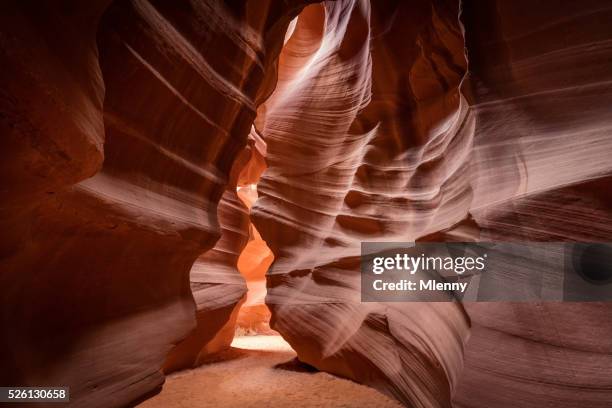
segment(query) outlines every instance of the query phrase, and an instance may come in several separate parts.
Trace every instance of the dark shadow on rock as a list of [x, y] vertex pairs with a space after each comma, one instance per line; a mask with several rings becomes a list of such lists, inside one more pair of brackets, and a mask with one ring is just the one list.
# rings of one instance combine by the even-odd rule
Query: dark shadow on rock
[[296, 357], [286, 362], [275, 365], [274, 368], [288, 371], [314, 373], [319, 371], [314, 367], [308, 364], [302, 362]]

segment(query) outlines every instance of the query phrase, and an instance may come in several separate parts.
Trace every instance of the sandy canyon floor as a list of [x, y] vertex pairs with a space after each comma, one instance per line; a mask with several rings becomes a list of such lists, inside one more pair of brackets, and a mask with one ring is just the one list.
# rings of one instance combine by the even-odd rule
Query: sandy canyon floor
[[138, 406], [143, 408], [180, 407], [190, 408], [199, 407], [238, 407], [242, 408], [255, 407], [289, 407], [293, 408], [308, 407], [401, 407], [397, 402], [371, 388], [321, 372], [315, 371], [295, 360], [296, 354], [281, 336], [244, 336], [235, 338], [231, 348], [220, 361], [210, 363], [195, 369], [177, 373], [168, 377], [161, 393]]

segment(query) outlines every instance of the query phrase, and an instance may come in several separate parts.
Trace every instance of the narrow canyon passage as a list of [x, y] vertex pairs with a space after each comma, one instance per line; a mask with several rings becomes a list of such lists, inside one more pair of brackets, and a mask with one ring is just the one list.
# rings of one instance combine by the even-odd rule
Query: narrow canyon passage
[[398, 402], [369, 387], [316, 370], [301, 364], [295, 359], [296, 353], [280, 336], [257, 336], [237, 336], [232, 343], [232, 348], [216, 357], [222, 361], [208, 363], [194, 369], [172, 374], [166, 378], [166, 382], [161, 393], [138, 406], [144, 408], [206, 407], [290, 407], [294, 408], [307, 407], [379, 407], [383, 408], [402, 407]]
[[[247, 287], [247, 293], [238, 313], [236, 331], [237, 335], [261, 334], [268, 335], [277, 333], [271, 329], [269, 325], [271, 314], [269, 309], [265, 303], [266, 292], [266, 274], [275, 257], [251, 221], [248, 228], [249, 240], [238, 257], [237, 268], [241, 275], [245, 279]], [[237, 188], [237, 195], [250, 211], [257, 198], [257, 183], [251, 183]]]
[[[468, 301], [463, 297], [444, 302], [368, 300], [364, 296], [363, 244], [416, 243], [611, 243], [612, 231], [612, 1], [343, 0], [105, 0], [89, 2], [3, 1], [0, 10], [0, 263], [0, 387], [56, 387], [70, 391], [66, 404], [40, 405], [95, 408], [156, 407], [357, 407], [482, 408], [611, 408], [612, 391], [612, 302], [587, 301]], [[540, 262], [536, 262], [523, 274], [506, 273], [511, 283], [495, 281], [494, 289], [514, 294], [519, 275], [529, 282]], [[591, 278], [568, 275], [557, 291], [569, 294]], [[612, 294], [612, 281], [597, 287]], [[574, 267], [575, 257], [566, 257], [564, 267]]]

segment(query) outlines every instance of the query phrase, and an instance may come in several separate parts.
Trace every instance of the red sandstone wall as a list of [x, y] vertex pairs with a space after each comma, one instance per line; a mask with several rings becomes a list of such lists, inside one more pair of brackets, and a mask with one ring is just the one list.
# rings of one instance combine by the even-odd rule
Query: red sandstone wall
[[300, 359], [316, 367], [379, 388], [412, 407], [608, 406], [611, 399], [610, 304], [360, 304], [358, 248], [361, 241], [464, 240], [611, 240], [611, 231], [609, 106], [612, 101], [610, 53], [612, 10], [605, 1], [392, 1], [338, 0], [310, 6], [290, 25], [305, 2], [265, 1], [247, 2], [111, 0], [89, 2], [5, 1], [0, 6], [0, 260], [0, 383], [7, 385], [69, 385], [75, 406], [124, 406], [160, 389], [166, 371], [195, 365], [229, 343], [245, 288], [236, 263], [248, 240], [247, 210], [235, 193], [235, 186], [256, 182], [264, 166], [262, 157], [244, 151], [252, 124], [267, 142], [267, 169], [258, 185], [260, 197], [251, 217], [276, 259], [267, 278], [272, 324], [296, 349]]
[[100, 3], [67, 2], [60, 7], [45, 3], [7, 2], [2, 4], [0, 35], [1, 86], [2, 174], [1, 239], [0, 358], [3, 362], [0, 383], [7, 385], [70, 385], [72, 405], [80, 406], [123, 406], [160, 388], [164, 378], [160, 370], [169, 350], [192, 330], [197, 319], [188, 274], [195, 260], [214, 245], [220, 235], [217, 206], [223, 194], [234, 158], [244, 148], [257, 106], [271, 91], [275, 80], [275, 63], [287, 26], [300, 7], [300, 2], [262, 2], [229, 6], [209, 1], [175, 2], [137, 0]]

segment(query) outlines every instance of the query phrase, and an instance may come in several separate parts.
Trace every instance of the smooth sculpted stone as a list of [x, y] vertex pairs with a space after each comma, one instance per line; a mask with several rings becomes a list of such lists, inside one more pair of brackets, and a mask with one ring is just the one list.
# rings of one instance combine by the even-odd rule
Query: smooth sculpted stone
[[[483, 241], [547, 241], [610, 242], [612, 238], [612, 204], [610, 116], [606, 112], [612, 101], [612, 30], [612, 5], [603, 1], [539, 3], [521, 0], [484, 2], [466, 0], [462, 11], [470, 73], [464, 86], [476, 121], [475, 134], [476, 202], [472, 211]], [[465, 357], [465, 367], [454, 398], [454, 405], [461, 408], [510, 407], [607, 407], [612, 399], [612, 324], [609, 318], [612, 308], [611, 303], [524, 303], [466, 304], [473, 326]]]
[[[300, 359], [319, 368], [370, 384], [394, 395], [408, 406], [512, 407], [517, 406], [538, 407], [551, 402], [562, 407], [605, 406], [610, 402], [610, 325], [604, 317], [611, 310], [608, 304], [467, 304], [432, 304], [359, 304], [359, 250], [361, 241], [610, 240], [609, 175], [612, 171], [609, 114], [612, 72], [610, 20], [612, 9], [603, 1], [547, 3], [493, 1], [486, 4], [467, 0], [462, 3], [417, 1], [396, 3], [339, 1], [306, 8], [293, 27], [280, 57], [279, 85], [259, 111], [255, 124], [268, 144], [268, 166], [258, 187], [260, 197], [253, 209], [254, 222], [276, 257], [268, 276], [268, 303], [272, 311], [272, 325], [294, 346]], [[464, 360], [463, 356], [471, 320], [473, 324]]]
[[279, 84], [269, 99], [259, 110], [255, 124], [267, 143], [267, 168], [258, 186], [260, 196], [252, 211], [254, 222], [276, 258], [268, 274], [267, 303], [272, 311], [271, 325], [292, 345], [301, 360], [318, 368], [378, 388], [411, 407], [448, 407], [462, 367], [463, 346], [468, 334], [469, 320], [461, 305], [455, 303], [385, 304], [360, 302], [359, 254], [361, 241], [412, 241], [424, 235], [449, 228], [466, 218], [471, 201], [470, 178], [465, 176], [472, 142], [471, 122], [467, 121], [467, 104], [459, 89], [467, 69], [458, 2], [372, 2], [343, 0], [310, 6], [301, 13], [279, 59]]
[[[302, 1], [239, 2], [134, 0], [110, 2], [3, 2], [0, 8], [0, 129], [2, 136], [0, 237], [0, 337], [1, 385], [69, 385], [71, 406], [125, 407], [158, 391], [165, 380], [161, 369], [169, 351], [196, 327], [196, 308], [189, 278], [193, 263], [222, 236], [216, 209], [226, 189], [234, 160], [244, 147], [259, 104], [272, 92], [276, 78], [276, 63], [288, 25], [304, 5]], [[239, 282], [214, 291], [214, 297], [196, 290], [198, 306], [212, 310], [234, 297], [227, 288], [245, 289]], [[212, 311], [208, 329], [211, 335], [220, 324]]]
[[52, 197], [58, 191], [91, 176], [100, 169], [104, 157], [103, 146], [105, 134], [103, 120], [104, 85], [98, 59], [96, 35], [99, 20], [110, 0], [74, 3], [69, 13], [59, 9], [53, 1], [36, 2], [5, 1], [0, 6], [0, 106], [0, 226], [2, 230], [0, 237], [0, 260], [21, 252], [27, 247], [32, 226], [35, 222], [31, 214], [41, 201]]
[[[120, 407], [133, 405], [161, 389], [165, 371], [197, 365], [230, 343], [245, 288], [242, 271], [252, 292], [246, 301], [254, 313], [243, 315], [246, 324], [267, 322], [266, 302], [272, 313], [270, 323], [307, 364], [379, 389], [409, 407], [608, 407], [612, 398], [611, 304], [607, 303], [361, 303], [359, 249], [362, 241], [611, 241], [612, 142], [609, 108], [612, 104], [612, 6], [603, 0], [577, 2], [442, 0], [387, 1], [343, 0], [317, 2], [307, 0], [217, 1], [213, 0], [39, 1], [5, 1], [0, 5], [0, 325], [0, 385], [69, 385], [72, 406]], [[272, 259], [266, 283], [262, 277]]]
[[221, 228], [221, 237], [214, 248], [201, 255], [195, 262], [190, 271], [191, 290], [196, 304], [196, 326], [169, 354], [164, 365], [164, 372], [168, 373], [180, 369], [197, 367], [213, 355], [229, 348], [235, 333], [238, 312], [245, 299], [247, 288], [245, 281], [238, 269], [238, 260], [249, 239], [249, 224], [248, 209], [238, 197], [235, 187], [227, 189], [218, 205], [218, 215]]
[[246, 147], [236, 158], [230, 172], [229, 182], [218, 206], [217, 213], [221, 230], [221, 236], [212, 249], [202, 254], [193, 265], [190, 272], [190, 281], [191, 289], [196, 305], [196, 326], [185, 339], [181, 340], [169, 353], [164, 364], [164, 372], [169, 373], [176, 370], [196, 367], [212, 359], [221, 352], [229, 348], [236, 332], [237, 327], [245, 327], [245, 309], [255, 305], [263, 307], [264, 319], [269, 322], [269, 312], [263, 302], [265, 294], [265, 273], [273, 258], [272, 254], [250, 222], [249, 213], [251, 205], [256, 198], [255, 184], [258, 180], [265, 167], [265, 143], [251, 127]]

